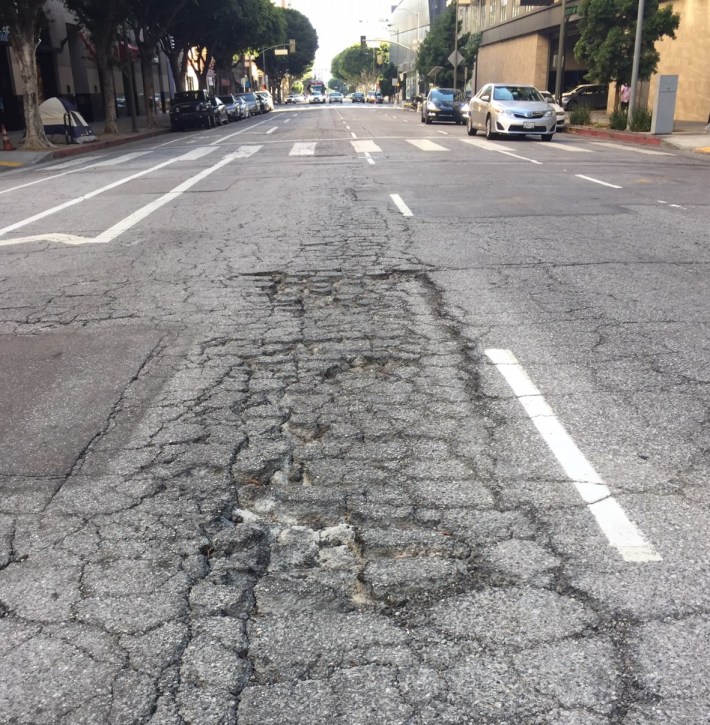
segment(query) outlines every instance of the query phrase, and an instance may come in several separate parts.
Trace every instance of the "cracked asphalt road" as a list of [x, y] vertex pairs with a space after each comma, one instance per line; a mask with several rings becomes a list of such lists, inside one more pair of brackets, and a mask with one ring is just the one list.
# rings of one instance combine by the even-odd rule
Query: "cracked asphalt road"
[[[171, 725], [552, 723], [574, 725], [706, 722], [710, 709], [708, 507], [708, 244], [707, 163], [676, 157], [628, 161], [622, 151], [596, 150], [584, 171], [626, 184], [621, 192], [571, 186], [564, 152], [532, 141], [512, 145], [518, 156], [545, 154], [541, 168], [476, 147], [454, 153], [462, 131], [450, 126], [434, 139], [450, 152], [440, 159], [407, 145], [406, 138], [430, 138], [433, 130], [390, 108], [309, 109], [136, 147], [147, 152], [126, 165], [76, 173], [72, 193], [96, 187], [222, 137], [218, 150], [150, 174], [138, 184], [35, 223], [22, 232], [94, 236], [241, 145], [261, 146], [248, 160], [235, 160], [107, 245], [67, 245], [39, 240], [0, 247], [0, 723], [10, 725], [137, 723]], [[661, 562], [628, 563], [612, 548], [484, 350], [492, 346], [513, 350], [622, 506], [662, 555]], [[2, 176], [0, 191], [54, 173], [49, 167]], [[350, 145], [351, 132], [383, 147], [370, 166]], [[29, 200], [7, 190], [8, 224], [29, 216]], [[288, 158], [290, 143], [318, 139], [313, 158]], [[657, 205], [661, 194], [673, 193], [684, 211]], [[414, 213], [407, 219], [390, 202], [399, 193]], [[48, 207], [61, 203], [67, 190], [57, 189], [40, 202]], [[551, 190], [543, 205], [535, 191], [543, 181]]]

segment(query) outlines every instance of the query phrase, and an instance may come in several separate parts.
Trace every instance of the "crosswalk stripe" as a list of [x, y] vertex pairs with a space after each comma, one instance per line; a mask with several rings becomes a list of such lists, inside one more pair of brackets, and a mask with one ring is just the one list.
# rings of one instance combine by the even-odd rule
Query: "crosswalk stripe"
[[370, 140], [361, 140], [355, 141], [354, 139], [351, 143], [354, 149], [358, 153], [381, 153], [381, 149], [374, 141]]
[[247, 158], [256, 153], [264, 147], [261, 145], [245, 145], [239, 147], [235, 153], [229, 155], [229, 158], [240, 159]]
[[448, 149], [438, 144], [427, 139], [407, 139], [408, 143], [409, 143], [423, 151], [448, 151]]
[[316, 142], [298, 142], [294, 143], [289, 153], [289, 156], [311, 156], [315, 154]]
[[100, 167], [117, 165], [134, 159], [144, 155], [149, 151], [142, 151], [140, 152], [136, 152], [125, 154], [120, 156], [96, 163], [95, 166]]
[[559, 151], [578, 153], [593, 153], [595, 152], [591, 149], [584, 148], [573, 144], [573, 142], [567, 142], [553, 141], [552, 143], [548, 143], [544, 145], [545, 150], [552, 149]]
[[211, 153], [217, 149], [214, 147], [197, 147], [191, 150], [180, 157], [181, 160], [197, 160]]

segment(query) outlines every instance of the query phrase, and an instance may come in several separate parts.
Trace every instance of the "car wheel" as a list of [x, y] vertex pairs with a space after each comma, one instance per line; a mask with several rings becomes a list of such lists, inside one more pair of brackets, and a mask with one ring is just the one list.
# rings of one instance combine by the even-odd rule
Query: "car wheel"
[[432, 120], [431, 118], [427, 116], [425, 119], [425, 123], [428, 125], [430, 125], [432, 124]]
[[489, 115], [486, 119], [486, 126], [485, 135], [486, 139], [490, 140], [494, 139], [496, 135], [492, 129], [492, 121]]
[[467, 134], [470, 136], [475, 136], [477, 133], [477, 129], [473, 128], [471, 119], [470, 116], [466, 123], [467, 129]]
[[566, 110], [570, 111], [577, 107], [577, 105], [578, 105], [576, 101], [570, 101], [567, 106], [566, 109]]
[[540, 138], [544, 141], [552, 141], [553, 135], [554, 134], [542, 134]]

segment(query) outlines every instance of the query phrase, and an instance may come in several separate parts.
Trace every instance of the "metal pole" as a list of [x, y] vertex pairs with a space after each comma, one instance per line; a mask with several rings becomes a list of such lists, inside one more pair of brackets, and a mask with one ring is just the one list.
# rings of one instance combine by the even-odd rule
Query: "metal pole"
[[627, 131], [630, 127], [633, 112], [635, 109], [640, 60], [641, 44], [643, 30], [644, 0], [639, 0], [635, 41], [630, 90], [629, 103], [627, 111]]
[[458, 63], [456, 62], [458, 50], [458, 0], [455, 0], [454, 7], [454, 56], [453, 83], [453, 88], [456, 89], [457, 87], [457, 73]]
[[565, 42], [566, 18], [566, 0], [561, 0], [561, 4], [562, 18], [560, 23], [559, 38], [556, 69], [555, 90], [555, 96], [557, 103], [561, 105], [561, 97], [563, 89], [562, 78], [564, 65], [563, 65]]

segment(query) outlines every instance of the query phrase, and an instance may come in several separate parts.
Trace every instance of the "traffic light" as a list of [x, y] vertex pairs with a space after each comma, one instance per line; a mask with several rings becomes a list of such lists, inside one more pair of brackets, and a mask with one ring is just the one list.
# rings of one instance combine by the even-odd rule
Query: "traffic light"
[[289, 39], [289, 53], [293, 54], [294, 53], [296, 52], [296, 40], [294, 39]]
[[362, 50], [366, 50], [367, 49], [366, 36], [362, 35], [361, 37], [360, 35], [360, 46]]

